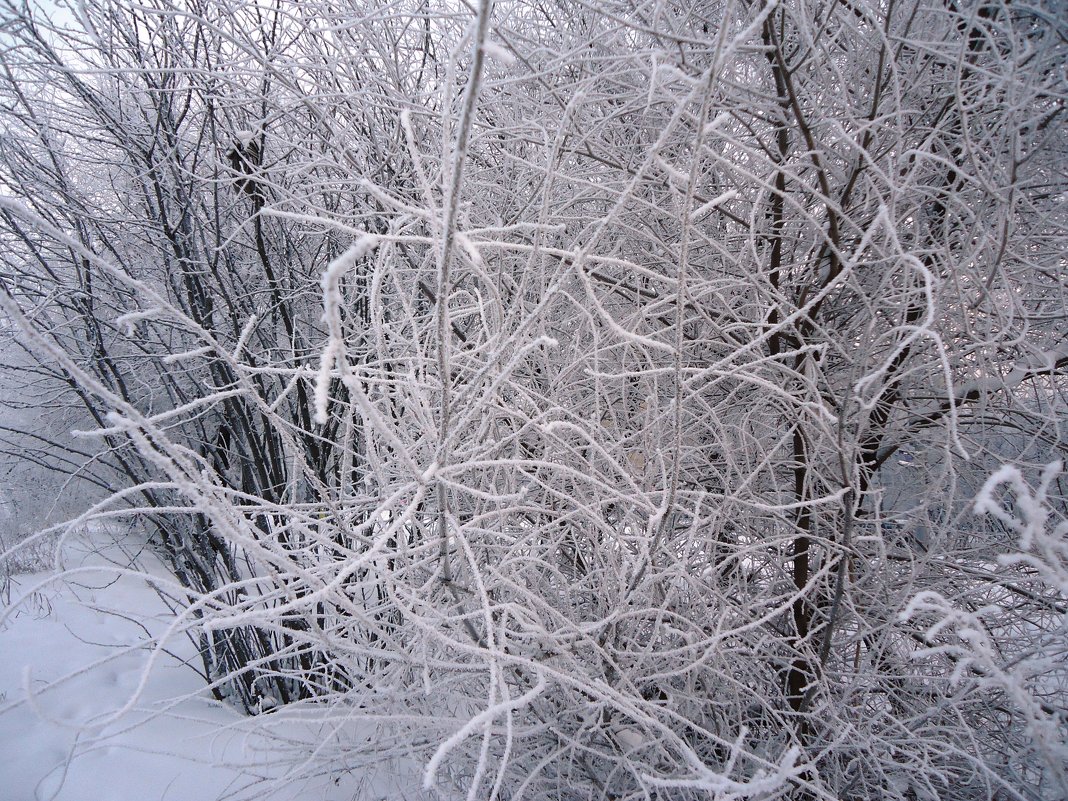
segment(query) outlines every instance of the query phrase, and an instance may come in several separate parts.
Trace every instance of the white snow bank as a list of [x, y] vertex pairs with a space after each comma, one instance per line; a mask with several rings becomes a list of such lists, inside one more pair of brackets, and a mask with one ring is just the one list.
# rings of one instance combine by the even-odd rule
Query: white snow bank
[[[172, 619], [164, 604], [141, 577], [117, 574], [95, 550], [102, 538], [97, 531], [90, 547], [82, 542], [75, 563], [101, 567], [70, 581], [55, 580], [31, 595], [0, 624], [0, 797], [7, 801], [210, 801], [225, 798], [251, 798], [281, 801], [366, 801], [437, 798], [419, 790], [421, 776], [416, 764], [399, 776], [388, 766], [289, 782], [285, 766], [300, 766], [302, 742], [310, 755], [328, 723], [304, 709], [299, 719], [285, 717], [285, 711], [249, 719], [211, 698], [193, 667], [200, 667], [191, 641], [172, 640], [145, 675], [152, 647], [150, 638], [163, 634]], [[11, 601], [49, 578], [49, 574], [13, 576]], [[113, 722], [105, 722], [134, 697], [139, 686], [143, 688], [129, 712]], [[289, 740], [283, 750], [271, 731]], [[110, 559], [121, 554], [112, 543]]]

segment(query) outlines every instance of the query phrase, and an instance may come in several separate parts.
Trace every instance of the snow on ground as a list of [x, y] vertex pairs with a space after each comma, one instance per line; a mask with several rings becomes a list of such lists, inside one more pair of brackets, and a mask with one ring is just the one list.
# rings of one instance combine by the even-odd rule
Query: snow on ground
[[[107, 533], [97, 528], [94, 534], [70, 545], [65, 566], [98, 568], [61, 580], [48, 573], [14, 575], [5, 604], [27, 596], [17, 607], [0, 607], [11, 614], [0, 625], [0, 800], [7, 801], [198, 801], [245, 797], [281, 801], [402, 801], [428, 798], [418, 790], [422, 776], [413, 764], [399, 774], [385, 765], [353, 773], [286, 782], [284, 765], [293, 763], [294, 751], [278, 751], [278, 738], [268, 737], [268, 726], [279, 729], [279, 713], [250, 719], [212, 700], [192, 665], [197, 666], [193, 645], [185, 638], [169, 640], [148, 671], [152, 649], [149, 639], [163, 635], [172, 618], [165, 605], [143, 578], [108, 567], [130, 551], [130, 543], [105, 542]], [[314, 744], [319, 729], [312, 714], [299, 722], [285, 721], [286, 739]], [[115, 712], [128, 705], [132, 708], [116, 718]], [[140, 567], [150, 564], [142, 553]], [[165, 575], [157, 564], [153, 574]]]

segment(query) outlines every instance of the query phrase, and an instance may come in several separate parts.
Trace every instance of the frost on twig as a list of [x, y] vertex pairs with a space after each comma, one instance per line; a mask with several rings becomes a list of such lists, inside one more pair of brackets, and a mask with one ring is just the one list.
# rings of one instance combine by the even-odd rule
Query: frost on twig
[[360, 260], [373, 250], [379, 240], [374, 235], [364, 234], [343, 253], [329, 264], [322, 278], [323, 308], [323, 318], [328, 327], [329, 335], [322, 352], [315, 388], [315, 421], [321, 425], [327, 423], [327, 409], [329, 401], [329, 389], [332, 372], [336, 364], [342, 377], [348, 368], [345, 353], [345, 345], [340, 311], [343, 305], [341, 285], [342, 279]]
[[[900, 615], [903, 622], [919, 619], [930, 621], [923, 635], [929, 646], [914, 652], [914, 659], [921, 661], [934, 656], [947, 657], [952, 667], [950, 678], [954, 685], [968, 685], [1003, 696], [1011, 722], [1025, 733], [1023, 762], [1037, 758], [1043, 767], [1043, 786], [1068, 790], [1068, 688], [1068, 524], [1063, 511], [1063, 498], [1053, 494], [1064, 467], [1059, 460], [1046, 465], [1034, 490], [1028, 485], [1018, 467], [1006, 464], [988, 477], [974, 501], [974, 512], [991, 518], [1016, 538], [1017, 550], [997, 556], [1003, 592], [996, 593], [985, 606], [962, 605], [933, 590], [917, 593]], [[1042, 617], [1012, 620], [1012, 591], [1044, 600], [1045, 613]], [[1010, 625], [1018, 632], [1011, 645], [992, 633]]]

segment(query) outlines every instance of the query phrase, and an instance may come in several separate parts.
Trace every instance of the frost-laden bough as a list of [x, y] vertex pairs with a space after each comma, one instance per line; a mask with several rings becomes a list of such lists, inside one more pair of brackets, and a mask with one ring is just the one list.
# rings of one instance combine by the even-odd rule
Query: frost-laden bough
[[415, 757], [426, 785], [480, 799], [889, 798], [1056, 798], [1063, 794], [1063, 581], [1053, 580], [1062, 528], [1025, 536], [983, 482], [1016, 481], [1015, 503], [1064, 515], [1062, 479], [1049, 471], [1033, 504], [1018, 475], [1063, 453], [1068, 348], [1064, 275], [1065, 25], [1055, 6], [925, 0], [848, 3], [564, 4], [156, 3], [77, 3], [53, 24], [12, 7], [4, 32], [0, 166], [4, 313], [34, 356], [20, 375], [56, 388], [52, 403], [76, 409], [96, 453], [67, 469], [119, 490], [86, 515], [143, 520], [174, 577], [175, 633], [196, 639], [209, 689], [283, 734], [293, 717], [321, 721], [321, 743], [291, 748], [293, 775], [358, 769], [376, 759]]

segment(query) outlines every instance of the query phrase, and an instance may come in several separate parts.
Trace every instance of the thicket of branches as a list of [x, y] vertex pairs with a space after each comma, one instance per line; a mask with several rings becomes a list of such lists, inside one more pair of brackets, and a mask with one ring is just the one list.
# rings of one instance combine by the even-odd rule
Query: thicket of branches
[[343, 769], [365, 758], [344, 736], [346, 720], [382, 721], [376, 749], [414, 748], [426, 761], [427, 785], [448, 778], [477, 798], [1057, 798], [1065, 789], [1067, 588], [1063, 480], [1054, 461], [1065, 456], [1067, 354], [1065, 116], [1068, 27], [1060, 5], [942, 0], [672, 4], [499, 2], [486, 4], [158, 1], [73, 3], [58, 23], [9, 1], [0, 30], [0, 287], [7, 323], [26, 352], [17, 375], [56, 408], [85, 419], [79, 453], [38, 432], [14, 446], [41, 462], [117, 491], [86, 514], [136, 519], [172, 572], [179, 625], [198, 641], [210, 691], [250, 712], [325, 709], [339, 732], [303, 770]]

